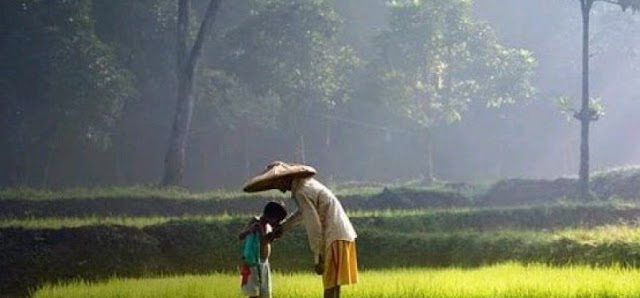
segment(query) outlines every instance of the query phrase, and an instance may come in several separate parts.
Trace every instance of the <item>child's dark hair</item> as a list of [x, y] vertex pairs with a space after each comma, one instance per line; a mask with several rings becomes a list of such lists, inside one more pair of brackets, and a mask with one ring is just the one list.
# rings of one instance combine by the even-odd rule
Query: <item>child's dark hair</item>
[[265, 206], [263, 212], [263, 214], [274, 218], [278, 220], [279, 221], [281, 221], [286, 218], [287, 214], [287, 210], [282, 202], [270, 201]]

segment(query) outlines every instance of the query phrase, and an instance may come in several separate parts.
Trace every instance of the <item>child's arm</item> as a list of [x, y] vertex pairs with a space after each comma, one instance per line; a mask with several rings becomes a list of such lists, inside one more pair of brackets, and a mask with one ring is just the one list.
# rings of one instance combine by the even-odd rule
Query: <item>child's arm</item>
[[252, 218], [243, 229], [239, 234], [239, 240], [243, 240], [247, 235], [255, 231], [259, 228], [259, 223], [257, 219], [256, 218]]

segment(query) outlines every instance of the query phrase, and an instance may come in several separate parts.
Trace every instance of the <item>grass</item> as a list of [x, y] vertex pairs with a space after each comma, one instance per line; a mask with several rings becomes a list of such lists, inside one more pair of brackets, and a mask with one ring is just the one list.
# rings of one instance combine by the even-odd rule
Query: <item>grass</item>
[[[0, 188], [0, 201], [9, 199], [20, 200], [53, 200], [76, 199], [95, 199], [99, 198], [122, 199], [140, 198], [151, 199], [178, 199], [205, 200], [212, 199], [216, 200], [245, 198], [249, 197], [271, 197], [275, 199], [283, 199], [288, 198], [290, 194], [283, 194], [278, 191], [273, 191], [258, 193], [245, 193], [240, 190], [228, 190], [222, 189], [200, 192], [192, 192], [180, 187], [160, 187], [153, 185], [133, 185], [131, 186], [111, 186], [88, 188], [73, 188], [58, 190], [33, 188], [29, 187], [16, 187]], [[445, 192], [454, 190], [445, 184], [436, 184], [428, 186], [422, 185], [397, 183], [392, 185], [376, 184], [362, 184], [344, 183], [342, 184], [330, 184], [331, 188], [338, 197], [356, 196], [366, 198], [380, 194], [386, 188], [395, 191], [440, 191]], [[465, 194], [470, 195], [485, 186], [480, 186], [461, 190]]]
[[[54, 200], [77, 199], [102, 199], [106, 198], [113, 199], [130, 199], [134, 198], [153, 199], [178, 199], [203, 200], [214, 199], [212, 200], [247, 198], [254, 197], [272, 197], [275, 199], [284, 199], [289, 197], [290, 195], [274, 191], [253, 194], [245, 193], [240, 190], [227, 190], [221, 189], [203, 192], [192, 192], [179, 187], [161, 187], [150, 185], [135, 185], [131, 186], [115, 186], [88, 188], [73, 188], [60, 190], [42, 189], [26, 187], [20, 187], [0, 188], [0, 201], [9, 199], [20, 200]], [[342, 196], [359, 195], [366, 197], [378, 194], [382, 191], [383, 187], [371, 186], [340, 186], [335, 191], [336, 195]]]
[[[76, 217], [39, 217], [17, 218], [10, 218], [0, 219], [0, 228], [6, 228], [10, 227], [30, 229], [37, 229], [46, 228], [51, 229], [68, 228], [95, 225], [117, 225], [132, 226], [140, 228], [146, 226], [162, 224], [172, 221], [196, 221], [205, 223], [210, 222], [222, 222], [240, 218], [241, 219], [248, 218], [249, 214], [237, 214], [223, 213], [225, 214], [204, 215], [164, 216], [146, 216], [138, 217], [118, 216], [102, 217], [98, 216]], [[419, 209], [407, 210], [356, 210], [348, 213], [351, 218], [383, 217], [388, 218], [399, 218], [415, 216], [423, 216], [437, 212], [433, 210]]]
[[[504, 264], [474, 269], [398, 269], [361, 272], [359, 282], [356, 286], [343, 288], [343, 297], [376, 298], [418, 298], [423, 297], [446, 298], [452, 297], [493, 298], [509, 297], [513, 298], [536, 297], [574, 298], [583, 297], [640, 297], [640, 271], [615, 267], [595, 268], [582, 266], [560, 267], [556, 268], [543, 265], [523, 265], [515, 263]], [[113, 278], [105, 282], [91, 283], [80, 281], [58, 285], [46, 285], [34, 293], [34, 298], [73, 297], [173, 297], [177, 298], [196, 297], [240, 297], [238, 285], [240, 277], [230, 274], [214, 274], [203, 276], [194, 275], [160, 278], [130, 279]], [[287, 298], [319, 297], [322, 290], [320, 277], [309, 274], [277, 274], [273, 275], [274, 297]]]
[[[434, 221], [438, 218], [469, 217], [474, 216], [480, 218], [502, 216], [511, 212], [523, 212], [536, 209], [560, 212], [577, 208], [594, 208], [595, 212], [601, 209], [605, 211], [618, 210], [631, 210], [640, 209], [640, 205], [635, 203], [608, 201], [576, 204], [572, 203], [563, 203], [551, 205], [542, 205], [535, 207], [514, 206], [510, 207], [459, 207], [439, 209], [390, 209], [348, 210], [348, 215], [357, 223], [363, 220], [372, 219], [391, 221], [383, 226], [395, 228], [400, 224], [405, 230], [413, 225], [421, 225]], [[48, 228], [53, 229], [69, 227], [78, 227], [92, 225], [107, 225], [112, 224], [141, 227], [165, 223], [171, 221], [183, 221], [218, 222], [244, 218], [258, 214], [261, 210], [256, 210], [253, 214], [243, 214], [225, 213], [205, 215], [157, 216], [117, 216], [55, 217], [2, 218], [0, 218], [0, 228], [15, 227], [31, 229]], [[445, 228], [448, 231], [461, 230], [450, 222]], [[635, 223], [620, 223], [627, 225], [635, 225]], [[432, 230], [437, 227], [424, 227]]]
[[640, 228], [637, 223], [635, 224], [607, 225], [590, 228], [592, 229], [576, 228], [565, 229], [554, 233], [556, 237], [560, 237], [577, 240], [578, 242], [591, 243], [595, 241], [602, 242], [622, 241], [627, 242], [640, 242]]
[[[0, 188], [0, 201], [9, 199], [20, 200], [54, 200], [77, 199], [102, 199], [106, 198], [113, 199], [176, 199], [205, 200], [212, 199], [216, 200], [249, 197], [265, 197], [265, 194], [248, 194], [240, 191], [220, 190], [216, 190], [205, 192], [191, 192], [182, 188], [176, 187], [160, 187], [149, 185], [134, 185], [132, 186], [117, 186], [86, 188], [75, 188], [60, 190], [39, 189], [24, 187]], [[275, 192], [269, 194], [275, 197], [281, 197]]]
[[[136, 227], [140, 228], [153, 225], [158, 225], [174, 221], [195, 221], [204, 223], [215, 222], [224, 222], [238, 217], [237, 216], [228, 214], [221, 214], [219, 215], [207, 215], [203, 216], [199, 215], [170, 217], [164, 216], [134, 217], [101, 217], [97, 216], [81, 217], [32, 217], [24, 219], [0, 219], [0, 228], [7, 228], [11, 227], [15, 228], [34, 229], [50, 229], [73, 228], [86, 226], [103, 225], [119, 225]], [[242, 215], [243, 218], [248, 216]]]

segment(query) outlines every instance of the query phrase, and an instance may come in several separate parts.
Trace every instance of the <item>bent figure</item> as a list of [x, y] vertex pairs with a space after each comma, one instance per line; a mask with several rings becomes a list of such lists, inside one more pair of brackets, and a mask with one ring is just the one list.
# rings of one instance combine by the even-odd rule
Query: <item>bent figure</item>
[[297, 224], [301, 223], [305, 226], [310, 247], [314, 257], [314, 271], [323, 276], [324, 298], [340, 298], [340, 286], [356, 284], [358, 279], [356, 245], [355, 240], [357, 235], [339, 200], [335, 196], [333, 192], [313, 177], [317, 171], [311, 167], [303, 165], [289, 164], [278, 161], [270, 164], [263, 173], [249, 180], [244, 186], [244, 190], [248, 192], [254, 192], [272, 189], [277, 189], [283, 192], [290, 191], [293, 199], [298, 209], [282, 222], [280, 229], [287, 231]]

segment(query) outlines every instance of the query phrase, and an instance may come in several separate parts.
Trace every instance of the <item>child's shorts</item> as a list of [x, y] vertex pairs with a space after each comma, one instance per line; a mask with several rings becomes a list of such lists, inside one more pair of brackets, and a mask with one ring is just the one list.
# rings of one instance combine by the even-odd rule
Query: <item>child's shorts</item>
[[266, 298], [271, 298], [271, 288], [270, 267], [268, 262], [261, 263], [257, 266], [248, 266], [244, 264], [241, 265], [241, 273], [242, 277], [241, 286], [241, 291], [244, 296]]

